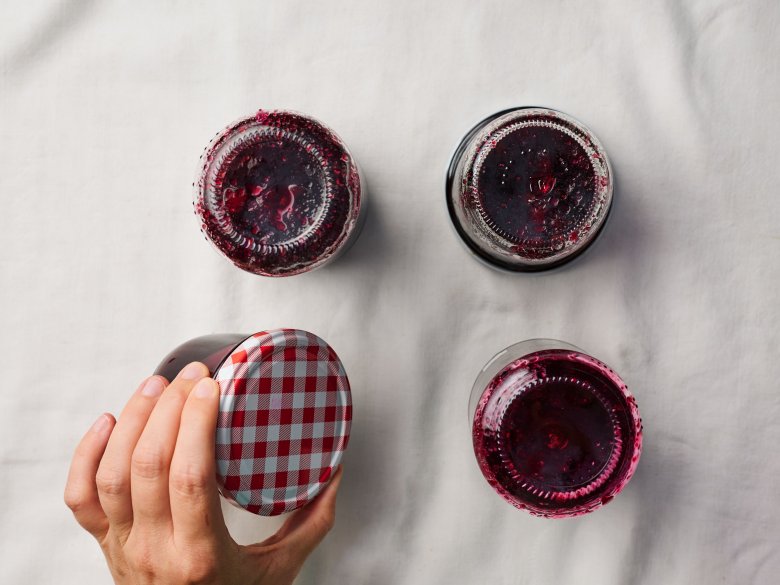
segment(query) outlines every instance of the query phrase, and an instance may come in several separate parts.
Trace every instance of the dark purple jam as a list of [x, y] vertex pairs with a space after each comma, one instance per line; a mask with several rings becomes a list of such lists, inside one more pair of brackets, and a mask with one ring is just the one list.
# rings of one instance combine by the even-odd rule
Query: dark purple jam
[[260, 142], [242, 152], [226, 171], [223, 186], [223, 203], [233, 223], [248, 237], [258, 236], [264, 244], [276, 244], [299, 237], [310, 227], [322, 204], [326, 189], [316, 161], [310, 154], [296, 145], [274, 140]]
[[565, 239], [577, 239], [576, 227], [586, 219], [593, 204], [596, 176], [586, 152], [573, 137], [545, 126], [528, 126], [515, 130], [502, 139], [498, 145], [488, 152], [477, 181], [480, 209], [486, 222], [499, 234], [522, 248], [523, 253], [531, 257], [543, 257], [545, 249], [562, 249]]
[[518, 507], [549, 517], [570, 516], [585, 513], [609, 501], [628, 481], [637, 463], [641, 446], [641, 427], [635, 402], [618, 376], [604, 364], [582, 353], [565, 350], [545, 350], [522, 358], [509, 365], [496, 375], [485, 390], [478, 404], [473, 427], [474, 448], [483, 474], [503, 497]]
[[448, 172], [448, 208], [457, 232], [475, 255], [496, 267], [523, 272], [546, 270], [570, 261], [584, 251], [598, 236], [608, 215], [612, 198], [612, 180], [610, 167], [604, 149], [589, 130], [563, 113], [543, 108], [517, 108], [488, 118], [466, 135], [456, 151]]
[[620, 448], [620, 442], [615, 440], [613, 424], [605, 399], [600, 397], [597, 390], [574, 379], [560, 377], [528, 389], [511, 402], [501, 422], [501, 441], [508, 461], [517, 473], [539, 489], [546, 489], [551, 486], [567, 489], [572, 486], [583, 485], [593, 480], [606, 466], [615, 450]]
[[239, 267], [254, 273], [269, 276], [285, 276], [307, 271], [322, 265], [336, 255], [353, 235], [357, 235], [361, 201], [361, 185], [357, 167], [339, 138], [322, 124], [304, 115], [283, 111], [262, 112], [243, 120], [218, 135], [204, 154], [201, 175], [196, 186], [195, 205], [204, 232], [217, 248]]

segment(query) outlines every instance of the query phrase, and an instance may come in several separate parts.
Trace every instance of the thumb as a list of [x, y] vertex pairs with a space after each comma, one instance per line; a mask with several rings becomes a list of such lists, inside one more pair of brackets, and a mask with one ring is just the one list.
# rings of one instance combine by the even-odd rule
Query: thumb
[[301, 562], [311, 553], [333, 527], [335, 520], [336, 497], [343, 473], [342, 466], [339, 466], [332, 479], [321, 493], [311, 502], [291, 515], [276, 534], [255, 546], [266, 546], [277, 544], [289, 549], [291, 554], [300, 557]]

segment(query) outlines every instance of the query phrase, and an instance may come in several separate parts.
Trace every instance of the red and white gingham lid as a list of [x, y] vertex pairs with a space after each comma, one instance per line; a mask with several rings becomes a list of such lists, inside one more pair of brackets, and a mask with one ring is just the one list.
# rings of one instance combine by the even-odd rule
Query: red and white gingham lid
[[217, 477], [222, 495], [237, 506], [260, 515], [276, 515], [299, 508], [314, 498], [328, 481], [340, 461], [349, 439], [352, 412], [350, 387], [343, 365], [331, 347], [313, 333], [292, 329], [277, 329], [254, 334], [237, 346], [218, 368], [214, 376], [220, 386], [221, 393], [216, 438]]

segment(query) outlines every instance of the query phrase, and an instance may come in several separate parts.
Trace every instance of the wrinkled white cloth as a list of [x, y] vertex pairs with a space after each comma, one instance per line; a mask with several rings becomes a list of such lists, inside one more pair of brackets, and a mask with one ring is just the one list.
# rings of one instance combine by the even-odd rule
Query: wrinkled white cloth
[[[85, 1], [6, 3], [0, 8], [0, 227], [2, 392], [0, 396], [0, 583], [99, 585], [110, 579], [96, 544], [76, 525], [61, 498], [72, 448], [101, 411], [118, 412], [139, 381], [179, 342], [208, 332], [246, 332], [282, 326], [307, 329], [325, 338], [341, 356], [352, 382], [355, 411], [335, 529], [309, 560], [298, 582], [316, 584], [689, 585], [693, 583], [774, 584], [780, 573], [780, 392], [780, 261], [778, 132], [780, 128], [780, 6], [776, 1], [534, 2], [413, 1], [371, 2], [118, 3]], [[637, 473], [623, 494], [598, 512], [574, 520], [544, 521], [512, 508], [491, 491], [475, 465], [467, 422], [468, 392], [482, 364], [503, 347], [534, 336], [567, 340], [614, 366], [636, 395], [645, 424], [645, 448]], [[322, 119], [342, 136], [361, 165], [369, 188], [370, 212], [363, 234], [348, 255], [319, 272], [283, 279], [262, 279], [234, 268], [204, 241], [191, 210], [191, 185], [202, 148], [223, 125], [260, 107], [297, 109]], [[614, 214], [596, 247], [567, 269], [540, 276], [503, 275], [472, 260], [450, 228], [444, 200], [444, 168], [464, 131], [486, 115], [513, 105], [543, 105], [561, 109], [588, 124], [607, 148], [617, 177]], [[230, 528], [242, 543], [263, 538], [280, 523], [225, 506]]]

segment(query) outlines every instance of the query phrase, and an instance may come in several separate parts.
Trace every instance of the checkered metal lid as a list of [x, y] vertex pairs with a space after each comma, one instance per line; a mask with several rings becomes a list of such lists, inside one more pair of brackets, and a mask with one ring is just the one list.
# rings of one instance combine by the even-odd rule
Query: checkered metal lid
[[272, 516], [299, 508], [314, 498], [329, 480], [340, 461], [349, 439], [352, 412], [350, 387], [343, 365], [331, 347], [313, 333], [292, 329], [277, 329], [254, 334], [237, 346], [219, 367], [213, 377], [220, 384], [221, 394], [216, 439], [217, 476], [222, 495], [236, 505], [256, 514]]

